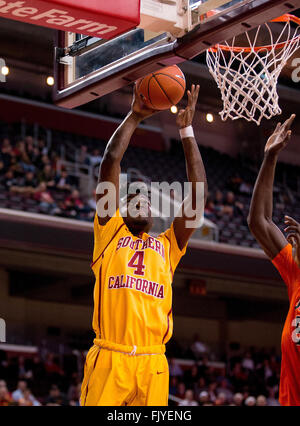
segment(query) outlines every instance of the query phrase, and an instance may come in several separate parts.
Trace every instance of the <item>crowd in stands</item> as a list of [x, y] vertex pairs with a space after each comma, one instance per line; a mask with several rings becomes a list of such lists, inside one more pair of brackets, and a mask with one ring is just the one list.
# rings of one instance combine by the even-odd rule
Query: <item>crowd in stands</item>
[[[78, 180], [74, 177], [69, 175], [65, 169], [58, 170], [58, 166], [59, 155], [54, 151], [48, 149], [43, 139], [36, 141], [29, 135], [23, 140], [19, 141], [14, 144], [8, 138], [4, 138], [1, 143], [0, 150], [0, 184], [4, 206], [6, 202], [13, 202], [13, 208], [20, 210], [24, 206], [24, 210], [64, 217], [83, 219], [91, 219], [95, 213], [89, 204], [89, 200], [84, 200], [81, 196], [78, 186]], [[91, 154], [91, 162], [95, 159]]]
[[[11, 132], [8, 137], [3, 132], [0, 141], [0, 207], [4, 207], [89, 221], [93, 220], [95, 205], [94, 196], [82, 193], [78, 176], [68, 174], [67, 170], [59, 166], [61, 158], [60, 148], [64, 144], [64, 140], [68, 140], [76, 155], [70, 156], [67, 148], [64, 159], [81, 167], [92, 167], [96, 174], [105, 148], [106, 142], [53, 131], [53, 142], [48, 146], [43, 137], [35, 138], [29, 135], [22, 138]], [[257, 243], [249, 231], [247, 224], [247, 217], [253, 188], [257, 172], [240, 161], [207, 147], [201, 147], [202, 156], [205, 164], [209, 186], [209, 193], [204, 216], [217, 225], [219, 230], [219, 242], [257, 248]], [[185, 162], [181, 144], [177, 141], [172, 141], [170, 150], [166, 152], [157, 151], [129, 146], [122, 162], [122, 172], [134, 167], [153, 181], [182, 182], [186, 180]], [[277, 168], [276, 183], [274, 190], [274, 222], [281, 227], [284, 213], [292, 215], [296, 220], [300, 220], [300, 207], [297, 184], [298, 168], [294, 166], [287, 167], [280, 163]], [[97, 184], [92, 181], [92, 188]]]
[[194, 406], [279, 406], [278, 397], [280, 370], [280, 358], [274, 349], [268, 351], [253, 347], [244, 349], [237, 343], [231, 344], [224, 359], [224, 365], [209, 361], [211, 354], [208, 346], [197, 337], [189, 349], [190, 358], [194, 360], [194, 364], [188, 367], [181, 365], [177, 359], [170, 357], [170, 401], [176, 401], [177, 405]]
[[[167, 348], [170, 376], [170, 393], [169, 406], [176, 406], [274, 406], [278, 405], [278, 388], [280, 369], [280, 359], [275, 350], [266, 350], [253, 347], [244, 349], [238, 344], [231, 344], [224, 359], [220, 362], [211, 361], [210, 348], [197, 337], [196, 337], [186, 353], [189, 358], [188, 363], [172, 356], [172, 348]], [[32, 356], [9, 356], [4, 352], [0, 352], [0, 406], [17, 405], [21, 406], [60, 405], [78, 406], [80, 394], [82, 375], [82, 367], [84, 363], [84, 353], [78, 351], [77, 356], [71, 355], [64, 359], [50, 352]]]

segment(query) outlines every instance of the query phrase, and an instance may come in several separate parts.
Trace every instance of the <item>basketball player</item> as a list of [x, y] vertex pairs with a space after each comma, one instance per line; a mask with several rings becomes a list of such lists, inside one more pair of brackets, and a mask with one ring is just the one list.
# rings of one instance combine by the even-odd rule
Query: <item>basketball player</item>
[[278, 124], [274, 133], [269, 139], [265, 147], [265, 156], [257, 179], [252, 198], [248, 221], [250, 230], [281, 275], [287, 287], [290, 306], [283, 331], [281, 345], [282, 355], [279, 401], [283, 406], [300, 405], [300, 267], [300, 224], [290, 217], [285, 216], [287, 239], [272, 220], [273, 198], [273, 184], [276, 165], [279, 154], [289, 142], [291, 135], [291, 126], [296, 115], [292, 115], [283, 125]]
[[[185, 226], [194, 216], [185, 212], [180, 216], [176, 216], [170, 228], [155, 239], [148, 234], [152, 226], [151, 207], [148, 195], [141, 192], [140, 194], [128, 194], [124, 212], [117, 203], [113, 217], [102, 215], [98, 208], [105, 194], [97, 194], [97, 212], [94, 223], [94, 254], [92, 267], [95, 275], [93, 328], [96, 335], [93, 346], [87, 354], [81, 397], [81, 405], [121, 406], [126, 405], [143, 406], [168, 405], [169, 372], [167, 360], [165, 356], [165, 345], [171, 337], [173, 328], [172, 311], [172, 285], [173, 275], [179, 261], [185, 253], [188, 241], [198, 225], [191, 227]], [[192, 122], [198, 97], [199, 87], [193, 85], [188, 94], [188, 104], [186, 109], [179, 112], [177, 119], [186, 160], [187, 173], [192, 189], [183, 202], [183, 207], [195, 209], [200, 197], [201, 211], [204, 207], [207, 192], [205, 171], [197, 143], [193, 135]], [[123, 122], [112, 136], [106, 148], [100, 168], [99, 183], [111, 182], [119, 195], [119, 184], [120, 164], [131, 137], [140, 122], [157, 112], [146, 107], [140, 99], [135, 88], [131, 110]], [[197, 182], [202, 182], [205, 188], [200, 195], [196, 189]], [[129, 207], [132, 202], [138, 214], [132, 215]]]

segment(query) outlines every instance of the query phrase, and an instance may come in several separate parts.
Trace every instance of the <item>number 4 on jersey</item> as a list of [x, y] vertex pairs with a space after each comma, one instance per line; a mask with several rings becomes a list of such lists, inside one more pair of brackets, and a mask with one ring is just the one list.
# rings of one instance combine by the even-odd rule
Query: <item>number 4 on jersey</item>
[[135, 268], [134, 273], [136, 275], [144, 275], [144, 271], [146, 267], [144, 264], [144, 251], [136, 251], [132, 258], [131, 259], [128, 264], [128, 267], [133, 268]]

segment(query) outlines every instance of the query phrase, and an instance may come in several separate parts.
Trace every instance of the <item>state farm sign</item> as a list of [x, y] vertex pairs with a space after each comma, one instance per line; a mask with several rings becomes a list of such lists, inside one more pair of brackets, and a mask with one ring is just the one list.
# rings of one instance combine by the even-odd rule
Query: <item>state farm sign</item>
[[[0, 0], [0, 17], [11, 19], [72, 32], [82, 34], [91, 35], [97, 37], [109, 39], [114, 37], [135, 27], [139, 22], [139, 0], [128, 0], [136, 7], [131, 10], [124, 11], [124, 0], [119, 15], [115, 13], [110, 16], [106, 10], [102, 13], [101, 6], [95, 10], [95, 1], [91, 0], [87, 0], [81, 4], [76, 0], [72, 2], [68, 0], [38, 1], [39, 0], [8, 1]], [[116, 5], [114, 0], [113, 9], [117, 11]], [[117, 3], [123, 1], [117, 0]], [[107, 9], [107, 4], [104, 8]]]

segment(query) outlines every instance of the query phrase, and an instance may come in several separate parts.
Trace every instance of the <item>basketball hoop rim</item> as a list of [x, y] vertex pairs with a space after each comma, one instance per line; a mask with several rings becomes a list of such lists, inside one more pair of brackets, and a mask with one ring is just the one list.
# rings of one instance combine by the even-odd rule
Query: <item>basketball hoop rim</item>
[[[217, 44], [207, 50], [211, 52], [217, 52], [219, 48], [220, 50], [238, 53], [242, 52], [247, 53], [254, 52], [258, 52], [262, 50], [266, 50], [270, 51], [274, 49], [280, 49], [284, 47], [288, 44], [297, 42], [300, 38], [300, 35], [296, 37], [285, 42], [280, 43], [273, 45], [246, 47], [230, 46], [221, 44]], [[294, 15], [290, 14], [285, 14], [281, 16], [270, 21], [271, 22], [294, 22], [300, 26], [300, 19]]]

